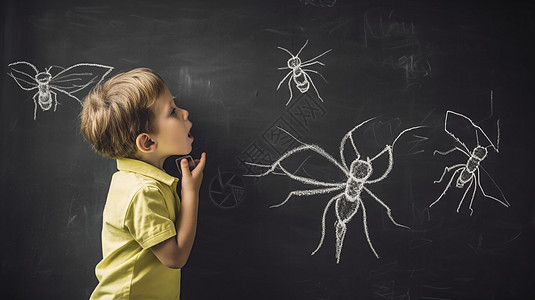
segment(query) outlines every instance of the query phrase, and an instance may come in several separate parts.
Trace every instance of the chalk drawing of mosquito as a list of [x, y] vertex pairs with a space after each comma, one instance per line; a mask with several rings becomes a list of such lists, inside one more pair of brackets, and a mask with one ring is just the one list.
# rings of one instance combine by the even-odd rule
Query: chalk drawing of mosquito
[[325, 64], [317, 60], [317, 59], [331, 51], [333, 49], [330, 49], [315, 57], [309, 60], [302, 62], [299, 56], [301, 52], [306, 46], [308, 43], [308, 39], [295, 56], [288, 50], [284, 48], [279, 46], [278, 48], [288, 53], [292, 57], [287, 60], [287, 66], [278, 68], [278, 70], [290, 70], [284, 78], [280, 82], [277, 87], [278, 91], [284, 81], [288, 79], [288, 88], [290, 93], [290, 97], [286, 104], [287, 105], [291, 102], [293, 95], [291, 84], [292, 80], [295, 84], [298, 90], [302, 93], [306, 93], [309, 89], [310, 86], [312, 86], [316, 93], [319, 99], [323, 102], [323, 100], [320, 95], [317, 89], [310, 76], [307, 72], [311, 72], [317, 74], [325, 81], [326, 81], [324, 77], [317, 71], [311, 69], [307, 69], [303, 68], [316, 64], [324, 66]]
[[[434, 181], [434, 183], [441, 183], [448, 172], [454, 171], [444, 190], [436, 200], [428, 206], [431, 207], [441, 200], [455, 180], [455, 187], [462, 189], [468, 184], [456, 210], [458, 214], [462, 204], [472, 187], [472, 192], [469, 207], [471, 216], [473, 213], [472, 205], [478, 188], [484, 196], [498, 202], [506, 207], [511, 205], [506, 199], [502, 191], [490, 175], [481, 164], [488, 154], [488, 147], [499, 153], [500, 129], [499, 119], [497, 122], [497, 138], [496, 145], [492, 142], [485, 132], [469, 118], [463, 114], [448, 110], [445, 115], [444, 124], [445, 132], [455, 140], [461, 146], [457, 146], [447, 151], [441, 151], [435, 150], [433, 154], [447, 155], [455, 151], [459, 151], [469, 158], [465, 163], [458, 164], [451, 166], [445, 168], [439, 180]], [[447, 128], [452, 119], [458, 119], [458, 122], [468, 123], [470, 128], [475, 132], [475, 139], [477, 144], [471, 151], [462, 140]], [[484, 190], [481, 184], [481, 174], [480, 169], [488, 176], [491, 183], [496, 187], [500, 194], [501, 199], [487, 194]], [[484, 147], [480, 141], [480, 137], [484, 143], [490, 143]]]
[[[89, 63], [80, 63], [67, 68], [53, 65], [45, 69], [42, 73], [33, 64], [23, 61], [19, 61], [7, 65], [11, 68], [11, 72], [6, 74], [15, 80], [19, 87], [26, 91], [37, 90], [33, 97], [34, 103], [34, 121], [36, 118], [38, 104], [43, 111], [46, 111], [53, 107], [55, 112], [58, 103], [57, 98], [57, 92], [64, 94], [76, 100], [81, 104], [81, 100], [73, 94], [93, 84], [99, 84], [104, 78], [114, 68], [107, 66]], [[52, 75], [54, 69], [60, 70], [57, 74]]]
[[[278, 175], [285, 175], [294, 180], [317, 187], [317, 189], [291, 191], [283, 202], [272, 207], [279, 207], [285, 204], [293, 196], [308, 196], [341, 191], [330, 199], [324, 210], [322, 220], [322, 235], [318, 245], [311, 255], [315, 254], [321, 247], [324, 241], [326, 216], [330, 207], [334, 202], [336, 218], [335, 229], [336, 240], [335, 257], [338, 264], [339, 262], [344, 240], [348, 224], [361, 207], [364, 232], [369, 246], [377, 258], [380, 258], [371, 241], [367, 225], [366, 209], [361, 194], [365, 192], [384, 208], [389, 218], [393, 224], [399, 227], [410, 229], [410, 228], [395, 221], [392, 215], [390, 207], [377, 197], [367, 186], [384, 180], [389, 174], [393, 167], [393, 148], [397, 140], [405, 133], [424, 126], [412, 127], [404, 130], [399, 134], [391, 145], [386, 145], [383, 150], [371, 158], [361, 156], [358, 151], [352, 133], [375, 118], [372, 118], [356, 126], [344, 135], [339, 148], [341, 162], [338, 161], [319, 146], [312, 144], [307, 144], [298, 140], [289, 133], [280, 128], [302, 145], [287, 152], [270, 165], [250, 163], [250, 165], [268, 169], [262, 174], [249, 174], [244, 176], [257, 177], [265, 176], [271, 173]], [[320, 155], [342, 171], [345, 176], [345, 181], [341, 182], [328, 183], [311, 178], [299, 176], [288, 171], [281, 163], [295, 154], [307, 150], [313, 151]], [[373, 169], [372, 162], [383, 155], [388, 155], [388, 165], [383, 174], [374, 179], [370, 178], [374, 170]], [[354, 159], [348, 166], [344, 154], [347, 142], [351, 145], [356, 155]]]

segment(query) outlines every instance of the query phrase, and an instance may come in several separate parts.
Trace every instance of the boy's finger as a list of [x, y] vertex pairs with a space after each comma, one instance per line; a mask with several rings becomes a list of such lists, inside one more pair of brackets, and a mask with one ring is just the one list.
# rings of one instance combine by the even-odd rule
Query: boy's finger
[[204, 168], [206, 163], [206, 154], [204, 151], [201, 155], [201, 158], [199, 160], [195, 169], [197, 170], [197, 169], [201, 171], [203, 171]]
[[187, 159], [182, 159], [180, 163], [182, 171], [183, 174], [188, 173], [190, 172], [189, 168], [189, 164]]

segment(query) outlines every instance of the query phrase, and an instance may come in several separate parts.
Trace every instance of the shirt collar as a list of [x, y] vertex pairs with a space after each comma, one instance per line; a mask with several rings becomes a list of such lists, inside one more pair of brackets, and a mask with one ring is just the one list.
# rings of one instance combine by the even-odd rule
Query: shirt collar
[[178, 182], [178, 178], [170, 175], [156, 167], [152, 165], [142, 161], [135, 159], [126, 158], [117, 159], [117, 166], [118, 170], [122, 171], [126, 171], [140, 174], [155, 179], [164, 183], [169, 186], [171, 186], [175, 183]]

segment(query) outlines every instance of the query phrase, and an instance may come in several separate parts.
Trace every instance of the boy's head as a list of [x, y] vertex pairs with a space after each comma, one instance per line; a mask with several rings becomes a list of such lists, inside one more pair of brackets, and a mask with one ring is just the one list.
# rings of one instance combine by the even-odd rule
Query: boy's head
[[140, 68], [116, 75], [105, 82], [96, 86], [85, 98], [82, 111], [80, 115], [82, 134], [92, 145], [96, 151], [110, 158], [135, 158], [138, 151], [136, 140], [140, 134], [145, 133], [149, 134], [157, 133], [156, 116], [153, 107], [157, 99], [168, 90], [162, 78], [148, 69]]

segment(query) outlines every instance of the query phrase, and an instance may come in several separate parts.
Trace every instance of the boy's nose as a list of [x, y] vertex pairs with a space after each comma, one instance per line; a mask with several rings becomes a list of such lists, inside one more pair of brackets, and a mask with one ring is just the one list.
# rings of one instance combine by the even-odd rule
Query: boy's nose
[[184, 119], [188, 119], [189, 115], [189, 112], [185, 109], [183, 109], [183, 115]]

